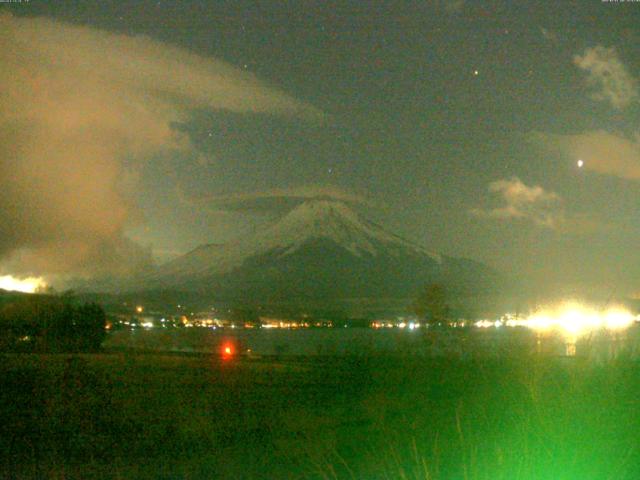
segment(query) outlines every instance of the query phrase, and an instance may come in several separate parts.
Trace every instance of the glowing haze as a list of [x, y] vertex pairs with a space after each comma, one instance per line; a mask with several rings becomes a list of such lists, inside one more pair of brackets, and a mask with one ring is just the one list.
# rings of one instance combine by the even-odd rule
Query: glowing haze
[[511, 320], [506, 323], [511, 326], [525, 326], [537, 331], [558, 331], [563, 334], [572, 336], [586, 334], [601, 329], [613, 331], [625, 329], [633, 324], [636, 318], [628, 309], [616, 306], [600, 309], [577, 302], [565, 302], [559, 305], [540, 309], [523, 320]]
[[46, 284], [41, 277], [35, 278], [37, 277], [16, 278], [10, 275], [0, 276], [0, 289], [10, 291], [15, 291], [27, 293], [33, 293], [46, 287]]
[[124, 229], [142, 220], [142, 216], [130, 196], [136, 187], [142, 163], [158, 156], [191, 149], [190, 140], [173, 126], [186, 120], [193, 108], [221, 109], [238, 112], [267, 112], [321, 119], [321, 113], [272, 88], [264, 86], [251, 75], [222, 62], [210, 59], [147, 38], [114, 34], [87, 27], [73, 26], [42, 18], [19, 18], [6, 13], [0, 15], [0, 151], [0, 258], [5, 272], [25, 274], [66, 274], [126, 273], [148, 264], [151, 255], [123, 236]]

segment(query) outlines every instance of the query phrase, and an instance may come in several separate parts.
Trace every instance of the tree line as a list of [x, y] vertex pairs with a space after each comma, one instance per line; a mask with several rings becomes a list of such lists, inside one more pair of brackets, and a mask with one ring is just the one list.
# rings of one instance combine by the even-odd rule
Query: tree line
[[27, 295], [0, 305], [0, 351], [35, 352], [78, 352], [97, 351], [105, 337], [106, 316], [102, 307], [94, 303], [79, 304], [69, 295], [56, 296], [48, 295]]

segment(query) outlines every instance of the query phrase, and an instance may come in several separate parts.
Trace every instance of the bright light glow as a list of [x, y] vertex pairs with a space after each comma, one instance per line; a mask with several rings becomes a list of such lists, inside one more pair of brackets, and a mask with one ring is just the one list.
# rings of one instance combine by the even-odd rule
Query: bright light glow
[[480, 320], [476, 322], [475, 321], [475, 326], [481, 328], [487, 328], [495, 326], [495, 322], [494, 321], [486, 320]]
[[584, 164], [584, 161], [581, 159], [580, 158], [577, 162], [577, 164], [578, 168], [582, 168]]
[[16, 291], [28, 293], [33, 293], [39, 289], [45, 288], [47, 285], [41, 277], [28, 277], [21, 279], [16, 278], [10, 275], [6, 275], [4, 276], [0, 276], [0, 289], [11, 291]]
[[222, 355], [223, 359], [229, 359], [233, 357], [235, 353], [235, 349], [232, 343], [225, 343], [222, 348]]
[[635, 320], [632, 315], [628, 312], [624, 310], [613, 310], [613, 309], [606, 312], [604, 319], [605, 327], [611, 330], [621, 330], [629, 327]]
[[506, 314], [499, 321], [481, 320], [474, 322], [475, 327], [483, 328], [498, 327], [504, 325], [511, 327], [527, 327], [540, 333], [544, 332], [557, 331], [569, 338], [572, 338], [598, 330], [617, 331], [623, 330], [629, 327], [635, 322], [640, 320], [640, 316], [636, 317], [623, 307], [596, 308], [575, 302], [565, 302], [557, 306], [541, 308], [524, 319], [519, 319], [513, 314]]
[[600, 310], [573, 302], [563, 303], [560, 307], [542, 309], [523, 320], [510, 321], [509, 324], [515, 326], [524, 326], [538, 331], [559, 330], [566, 335], [575, 336], [591, 332], [599, 329], [614, 330], [621, 330], [627, 328], [633, 324], [635, 317], [627, 310], [621, 307], [616, 307]]

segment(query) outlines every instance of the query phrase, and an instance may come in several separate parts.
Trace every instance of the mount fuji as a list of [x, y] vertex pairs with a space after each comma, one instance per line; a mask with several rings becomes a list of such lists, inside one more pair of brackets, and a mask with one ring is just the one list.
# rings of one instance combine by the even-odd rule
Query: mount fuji
[[251, 236], [247, 236], [228, 243], [204, 245], [162, 266], [147, 282], [157, 288], [197, 292], [227, 299], [247, 299], [264, 302], [306, 298], [311, 299], [388, 298], [411, 296], [424, 284], [438, 282], [469, 290], [484, 289], [498, 278], [498, 273], [479, 262], [436, 254], [417, 244], [390, 233], [378, 225], [363, 218], [343, 202], [317, 199], [300, 204], [277, 222]]

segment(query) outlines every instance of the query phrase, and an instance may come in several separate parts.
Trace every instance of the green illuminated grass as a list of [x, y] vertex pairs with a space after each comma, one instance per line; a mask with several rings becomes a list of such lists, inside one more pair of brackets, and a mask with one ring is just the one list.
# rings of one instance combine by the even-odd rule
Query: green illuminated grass
[[222, 363], [208, 356], [134, 355], [115, 354], [68, 357], [63, 355], [4, 355], [0, 369], [0, 477], [41, 478], [170, 478], [439, 479], [535, 480], [640, 479], [640, 363], [625, 358], [596, 365], [581, 359], [520, 357], [508, 359], [461, 360], [378, 357], [278, 361], [260, 360]]

